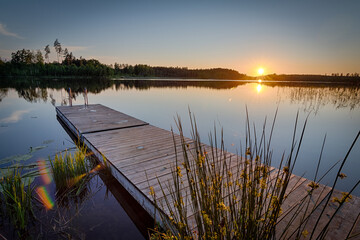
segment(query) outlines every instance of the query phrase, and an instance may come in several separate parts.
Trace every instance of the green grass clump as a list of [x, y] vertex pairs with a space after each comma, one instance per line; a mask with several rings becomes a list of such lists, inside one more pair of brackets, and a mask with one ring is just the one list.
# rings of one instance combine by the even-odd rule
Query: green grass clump
[[56, 154], [53, 160], [50, 159], [51, 168], [53, 176], [54, 181], [57, 189], [57, 194], [61, 194], [65, 193], [68, 195], [74, 191], [77, 195], [86, 188], [86, 184], [89, 180], [89, 176], [88, 174], [91, 170], [91, 165], [87, 157], [86, 152], [86, 147], [78, 147], [78, 150], [72, 153], [67, 151], [63, 153]]
[[27, 182], [25, 182], [21, 175], [21, 169], [16, 168], [8, 172], [11, 173], [1, 178], [0, 183], [1, 189], [1, 197], [3, 206], [4, 213], [9, 217], [12, 224], [18, 231], [19, 235], [27, 229], [28, 224], [31, 218], [34, 217], [32, 206], [32, 196], [34, 188], [30, 186], [30, 180]]

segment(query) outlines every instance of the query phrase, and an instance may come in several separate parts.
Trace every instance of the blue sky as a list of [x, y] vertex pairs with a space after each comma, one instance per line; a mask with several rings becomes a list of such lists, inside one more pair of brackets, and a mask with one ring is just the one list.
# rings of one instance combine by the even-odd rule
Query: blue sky
[[[52, 46], [56, 38], [77, 57], [95, 58], [105, 63], [149, 64], [155, 66], [174, 66], [194, 68], [206, 68], [221, 67], [234, 69], [250, 75], [255, 75], [258, 68], [263, 67], [266, 73], [311, 73], [320, 74], [338, 72], [360, 72], [360, 1], [255, 1], [138, 1], [38, 1], [0, 0], [0, 55], [2, 59], [10, 59], [11, 53], [19, 49], [43, 49], [48, 44]], [[51, 60], [55, 60], [54, 54]]]

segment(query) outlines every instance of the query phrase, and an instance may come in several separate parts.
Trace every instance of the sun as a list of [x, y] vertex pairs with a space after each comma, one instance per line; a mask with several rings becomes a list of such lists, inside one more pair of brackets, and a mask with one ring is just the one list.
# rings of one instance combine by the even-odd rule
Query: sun
[[258, 74], [261, 75], [265, 74], [264, 73], [264, 69], [263, 68], [259, 68], [258, 70]]

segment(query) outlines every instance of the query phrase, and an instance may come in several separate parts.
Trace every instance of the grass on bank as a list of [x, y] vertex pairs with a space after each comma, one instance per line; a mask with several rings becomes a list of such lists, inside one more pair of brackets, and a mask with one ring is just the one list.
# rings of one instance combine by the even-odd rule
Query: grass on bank
[[[321, 149], [314, 180], [308, 184], [307, 194], [298, 199], [295, 205], [285, 207], [286, 199], [291, 198], [299, 182], [294, 185], [290, 181], [298, 157], [307, 123], [306, 118], [297, 141], [298, 129], [298, 115], [296, 118], [290, 151], [288, 155], [283, 154], [279, 165], [277, 169], [271, 167], [272, 159], [271, 141], [274, 129], [277, 113], [271, 125], [269, 137], [266, 133], [266, 120], [259, 137], [255, 128], [251, 126], [247, 117], [245, 143], [239, 157], [234, 158], [225, 150], [222, 131], [219, 142], [216, 129], [213, 134], [209, 135], [210, 147], [203, 145], [198, 132], [195, 118], [190, 115], [192, 144], [188, 142], [184, 136], [181, 121], [178, 116], [177, 125], [180, 135], [181, 146], [178, 150], [179, 143], [173, 137], [177, 160], [172, 172], [172, 180], [166, 183], [158, 181], [161, 188], [161, 196], [156, 196], [154, 188], [150, 185], [150, 191], [164, 224], [163, 228], [156, 228], [150, 231], [150, 239], [302, 239], [325, 239], [329, 234], [329, 227], [342, 205], [351, 199], [351, 193], [358, 185], [360, 181], [356, 183], [350, 191], [339, 196], [334, 196], [333, 192], [338, 180], [344, 177], [341, 171], [351, 150], [359, 136], [359, 132], [341, 163], [330, 193], [324, 185], [319, 184], [323, 177], [317, 176], [321, 160], [324, 144]], [[335, 205], [332, 215], [327, 218], [324, 212], [331, 201]], [[360, 236], [353, 232], [358, 217], [349, 231], [348, 238]], [[311, 218], [316, 219], [315, 223], [309, 222]]]

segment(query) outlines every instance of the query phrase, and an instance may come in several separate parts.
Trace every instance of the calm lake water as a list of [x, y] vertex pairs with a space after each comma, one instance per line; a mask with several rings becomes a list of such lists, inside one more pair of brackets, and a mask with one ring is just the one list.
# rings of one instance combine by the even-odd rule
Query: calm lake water
[[[251, 121], [259, 133], [266, 117], [269, 130], [277, 108], [278, 112], [272, 144], [273, 152], [273, 166], [278, 166], [282, 154], [289, 152], [297, 111], [299, 114], [298, 137], [307, 115], [308, 121], [302, 145], [294, 173], [313, 179], [324, 136], [327, 135], [320, 170], [320, 176], [339, 160], [343, 159], [360, 128], [360, 87], [314, 83], [310, 85], [302, 83], [264, 83], [239, 81], [157, 80], [117, 80], [113, 81], [101, 80], [34, 80], [2, 79], [0, 83], [0, 168], [5, 168], [16, 162], [23, 164], [31, 164], [40, 159], [47, 159], [57, 152], [74, 147], [72, 140], [57, 120], [54, 106], [68, 105], [69, 101], [66, 89], [71, 88], [74, 95], [73, 105], [84, 104], [83, 90], [87, 87], [89, 104], [99, 103], [147, 122], [158, 127], [169, 130], [176, 127], [174, 118], [179, 115], [189, 137], [189, 124], [188, 109], [195, 114], [203, 142], [208, 144], [208, 134], [215, 126], [219, 129], [223, 128], [226, 147], [228, 151], [236, 153], [240, 148], [240, 142], [245, 140], [246, 107]], [[118, 239], [141, 239], [143, 236], [101, 179], [97, 177], [91, 181], [90, 194], [80, 205], [80, 211], [73, 218], [74, 206], [64, 209], [69, 219], [68, 229], [73, 235], [96, 239], [100, 236]], [[337, 188], [347, 192], [359, 180], [360, 160], [360, 140], [354, 146], [343, 171], [348, 177], [338, 182]], [[43, 220], [51, 223], [58, 216], [50, 211], [43, 213]], [[337, 171], [335, 168], [322, 182], [329, 185]], [[6, 233], [6, 223], [0, 223], [0, 233]], [[50, 233], [42, 233], [45, 237], [58, 238]], [[360, 191], [358, 187], [353, 194], [360, 196]], [[54, 195], [54, 186], [50, 193]]]

